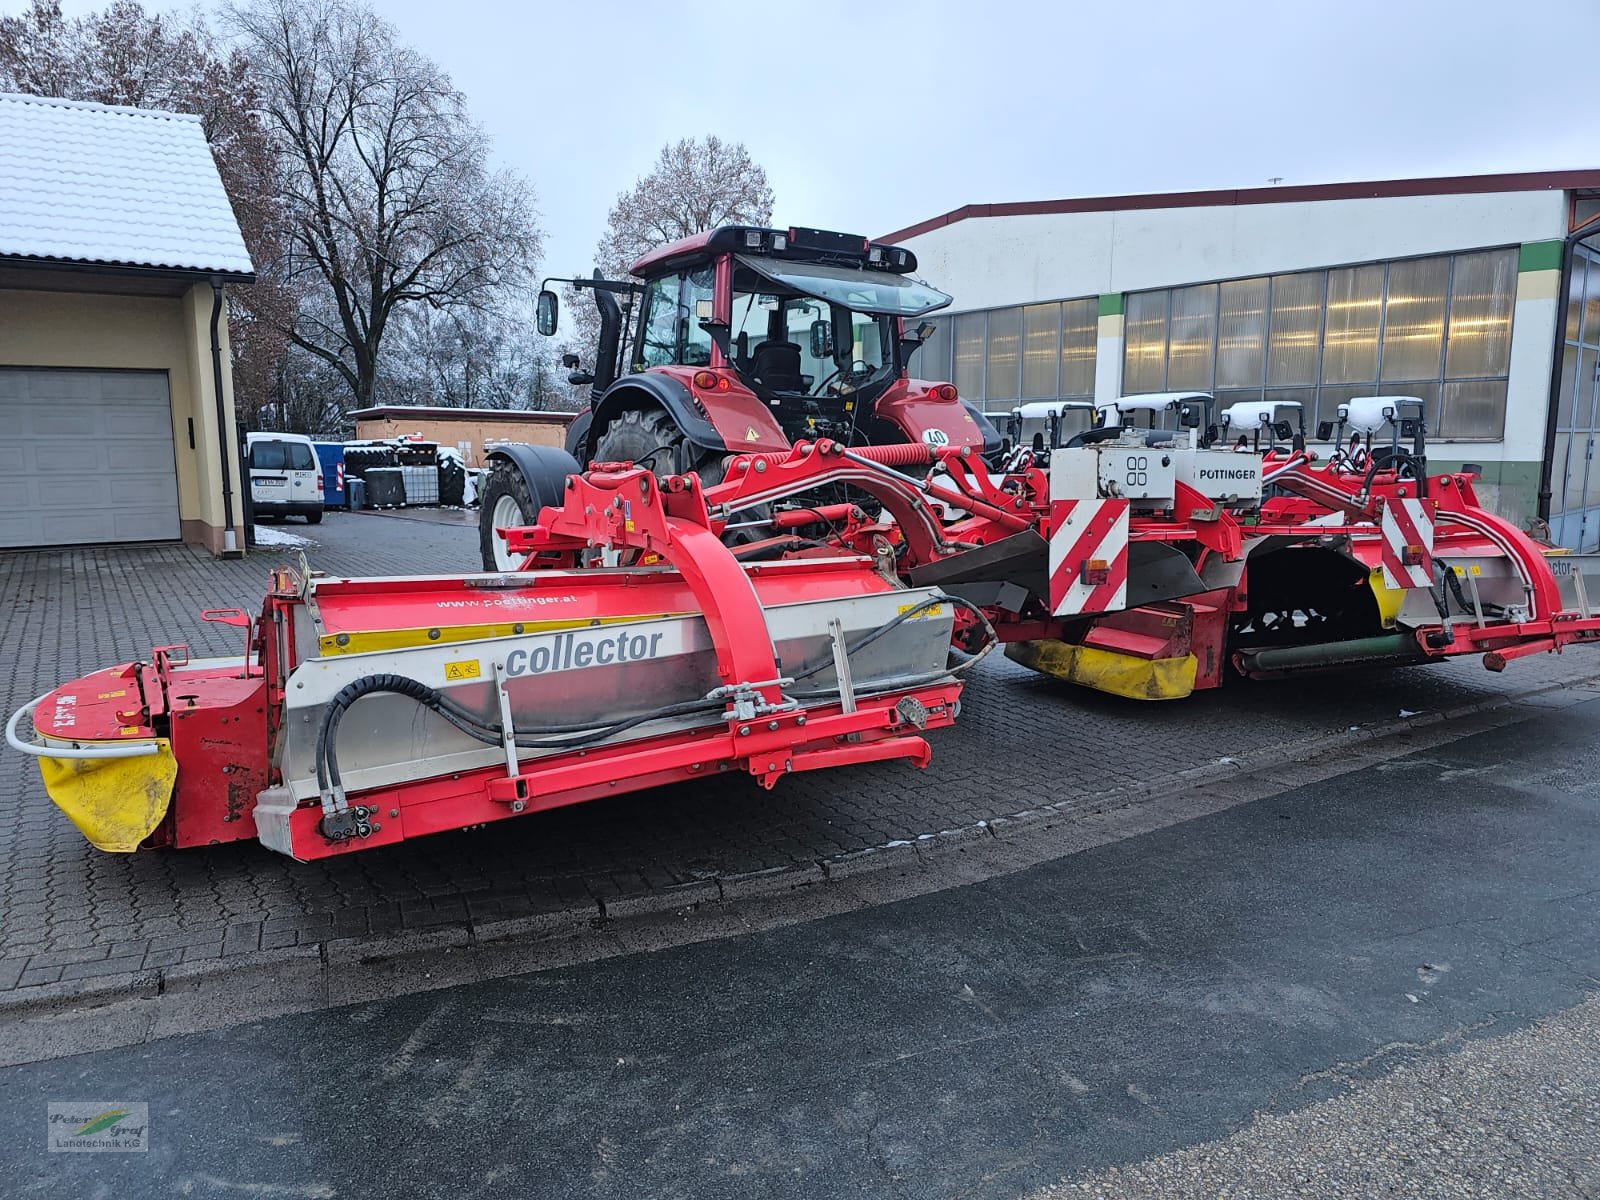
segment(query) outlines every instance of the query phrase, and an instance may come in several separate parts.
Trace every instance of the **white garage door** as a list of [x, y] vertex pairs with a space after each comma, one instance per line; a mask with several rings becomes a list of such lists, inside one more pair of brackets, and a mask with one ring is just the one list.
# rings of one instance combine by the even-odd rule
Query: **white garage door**
[[172, 422], [166, 374], [160, 372], [45, 370], [0, 367], [0, 548], [178, 539], [180, 527]]

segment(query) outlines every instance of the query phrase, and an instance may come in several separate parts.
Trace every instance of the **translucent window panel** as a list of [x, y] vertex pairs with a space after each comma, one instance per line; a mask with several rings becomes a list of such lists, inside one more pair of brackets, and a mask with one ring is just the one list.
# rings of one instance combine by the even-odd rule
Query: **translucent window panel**
[[1593, 420], [1593, 406], [1596, 383], [1597, 355], [1595, 350], [1587, 348], [1568, 348], [1567, 353], [1572, 361], [1570, 394], [1565, 371], [1558, 406], [1558, 425], [1570, 428], [1590, 428]]
[[980, 402], [983, 397], [984, 350], [986, 314], [979, 312], [958, 315], [954, 319], [953, 350], [954, 354], [953, 381], [961, 396]]
[[1211, 389], [1213, 382], [1213, 364], [1216, 336], [1217, 285], [1209, 284], [1172, 290], [1167, 373], [1168, 390], [1191, 389]]
[[1572, 342], [1579, 341], [1582, 310], [1582, 299], [1587, 261], [1582, 255], [1575, 252], [1572, 257], [1571, 271], [1566, 302], [1566, 321], [1565, 340]]
[[1389, 266], [1382, 351], [1381, 371], [1383, 380], [1403, 380], [1439, 377], [1450, 269], [1449, 257], [1396, 261]]
[[1451, 279], [1445, 377], [1454, 379], [1508, 375], [1512, 323], [1517, 277], [1517, 250], [1506, 250], [1456, 255]]
[[1553, 509], [1565, 509], [1565, 494], [1567, 478], [1569, 445], [1572, 439], [1569, 433], [1558, 433], [1553, 440], [1553, 446], [1551, 472], [1552, 502]]
[[1327, 280], [1326, 323], [1321, 374], [1322, 382], [1337, 384], [1373, 382], [1377, 379], [1379, 330], [1383, 284], [1383, 268], [1377, 264], [1329, 271]]
[[1167, 312], [1170, 292], [1165, 291], [1129, 294], [1126, 299], [1123, 394], [1165, 391]]
[[1098, 327], [1098, 298], [1089, 298], [1065, 302], [1062, 306], [1062, 335], [1059, 395], [1069, 397], [1092, 397], [1095, 389], [1095, 373]]
[[1018, 399], [1021, 350], [1022, 311], [1018, 308], [994, 309], [988, 314], [988, 359], [985, 377], [985, 394], [988, 401], [1010, 401]]
[[1571, 510], [1583, 508], [1586, 471], [1591, 465], [1588, 459], [1590, 433], [1582, 433], [1568, 436], [1569, 444], [1567, 452], [1564, 485], [1551, 488], [1561, 500], [1561, 507]]
[[1219, 305], [1215, 383], [1218, 388], [1260, 387], [1264, 380], [1269, 282], [1265, 277], [1222, 283], [1219, 288]]
[[1504, 431], [1507, 384], [1505, 380], [1450, 383], [1445, 385], [1442, 415], [1436, 417], [1430, 406], [1428, 421], [1430, 432], [1436, 431], [1441, 437], [1499, 439]]
[[1274, 276], [1271, 280], [1271, 311], [1268, 347], [1267, 382], [1269, 386], [1309, 385], [1317, 382], [1318, 363], [1323, 312], [1324, 273], [1309, 273]]
[[1573, 421], [1574, 395], [1575, 380], [1580, 356], [1579, 347], [1568, 345], [1563, 348], [1562, 373], [1558, 401], [1557, 427], [1562, 428], [1571, 428]]
[[1582, 341], [1586, 344], [1593, 345], [1600, 344], [1600, 261], [1590, 258], [1587, 265], [1585, 284], [1583, 295], [1583, 318]]
[[1022, 396], [1028, 399], [1057, 397], [1058, 371], [1060, 359], [1061, 304], [1032, 305], [1023, 310], [1023, 345]]

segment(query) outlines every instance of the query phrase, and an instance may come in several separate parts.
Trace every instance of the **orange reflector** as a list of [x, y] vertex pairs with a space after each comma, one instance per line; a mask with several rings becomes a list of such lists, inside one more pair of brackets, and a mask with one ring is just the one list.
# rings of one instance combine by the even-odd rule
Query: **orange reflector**
[[1101, 559], [1089, 559], [1084, 562], [1080, 577], [1082, 583], [1092, 586], [1097, 586], [1108, 582], [1109, 576], [1109, 565], [1107, 560]]
[[713, 389], [717, 386], [719, 377], [712, 371], [699, 371], [694, 374], [693, 379], [694, 386], [703, 389]]
[[1419, 566], [1424, 562], [1425, 554], [1424, 546], [1418, 545], [1408, 545], [1403, 548], [1401, 557], [1402, 565], [1407, 566]]

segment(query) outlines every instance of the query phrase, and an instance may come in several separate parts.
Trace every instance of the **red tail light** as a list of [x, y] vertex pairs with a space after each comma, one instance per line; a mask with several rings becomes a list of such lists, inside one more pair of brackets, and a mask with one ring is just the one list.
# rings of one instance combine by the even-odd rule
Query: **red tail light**
[[706, 390], [728, 391], [732, 388], [728, 376], [709, 370], [701, 370], [694, 373], [692, 380], [693, 384], [697, 389]]
[[930, 395], [935, 399], [946, 402], [952, 402], [956, 400], [958, 395], [956, 387], [949, 383], [940, 383], [930, 389]]
[[320, 493], [324, 488], [324, 477], [320, 472], [316, 479], [316, 488]]

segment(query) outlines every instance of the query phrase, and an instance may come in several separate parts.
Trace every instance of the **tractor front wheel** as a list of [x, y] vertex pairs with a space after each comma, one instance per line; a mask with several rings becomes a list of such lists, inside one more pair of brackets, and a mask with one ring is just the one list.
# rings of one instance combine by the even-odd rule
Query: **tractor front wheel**
[[508, 552], [504, 538], [496, 530], [533, 524], [542, 508], [561, 504], [567, 477], [580, 471], [578, 462], [563, 450], [546, 446], [517, 445], [492, 458], [490, 472], [479, 494], [480, 505], [479, 520], [481, 563], [485, 571], [517, 571], [529, 556]]
[[500, 459], [494, 463], [480, 498], [480, 551], [483, 569], [487, 571], [516, 571], [528, 556], [509, 552], [504, 539], [496, 530], [527, 525], [532, 522], [537, 510], [522, 472], [512, 463]]

